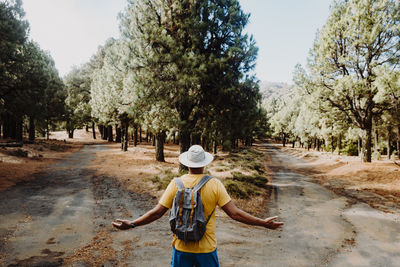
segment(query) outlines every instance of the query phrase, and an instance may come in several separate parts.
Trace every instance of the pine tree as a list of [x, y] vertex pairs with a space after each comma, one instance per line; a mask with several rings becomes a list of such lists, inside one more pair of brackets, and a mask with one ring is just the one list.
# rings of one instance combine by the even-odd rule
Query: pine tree
[[339, 110], [356, 126], [363, 130], [363, 149], [364, 161], [371, 162], [372, 123], [374, 116], [378, 116], [385, 108], [374, 100], [378, 90], [374, 83], [377, 76], [377, 70], [379, 66], [388, 66], [397, 63], [400, 56], [399, 45], [400, 37], [399, 33], [400, 27], [399, 20], [400, 2], [392, 0], [358, 0], [334, 1], [330, 16], [318, 36], [312, 49], [311, 66], [313, 82], [319, 86], [314, 87], [318, 92], [320, 100], [328, 103], [331, 107]]

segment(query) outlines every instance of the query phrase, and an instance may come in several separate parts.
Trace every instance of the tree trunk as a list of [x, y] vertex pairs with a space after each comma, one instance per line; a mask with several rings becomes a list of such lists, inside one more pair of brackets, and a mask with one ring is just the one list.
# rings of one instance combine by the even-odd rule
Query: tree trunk
[[142, 141], [142, 127], [140, 124], [139, 129], [139, 142], [141, 145]]
[[378, 131], [375, 127], [374, 134], [374, 152], [378, 152], [378, 148], [379, 138]]
[[342, 154], [341, 153], [342, 145], [342, 134], [340, 133], [338, 137], [337, 143], [338, 155]]
[[390, 124], [387, 128], [388, 133], [388, 137], [387, 152], [388, 158], [389, 160], [392, 152], [391, 149], [391, 135], [392, 127]]
[[179, 131], [180, 147], [180, 154], [187, 151], [190, 147], [190, 132], [187, 130], [181, 130]]
[[121, 143], [121, 128], [117, 125], [115, 126], [116, 128], [116, 137], [115, 142], [120, 143]]
[[68, 138], [69, 138], [73, 139], [74, 129], [69, 129], [68, 132]]
[[19, 142], [23, 140], [23, 124], [21, 116], [20, 118], [19, 116], [16, 120], [16, 141]]
[[331, 152], [333, 155], [334, 151], [334, 138], [332, 134], [331, 139]]
[[48, 141], [50, 136], [49, 127], [49, 121], [50, 120], [46, 119], [46, 138]]
[[218, 132], [216, 129], [214, 133], [213, 148], [213, 153], [216, 154], [217, 154], [217, 147], [218, 143], [217, 140], [218, 136]]
[[284, 133], [282, 133], [282, 144], [284, 148], [286, 145], [286, 134]]
[[10, 137], [11, 135], [11, 117], [7, 112], [4, 117], [3, 126], [3, 138], [5, 139]]
[[134, 146], [136, 147], [138, 143], [138, 127], [135, 123], [134, 128]]
[[113, 129], [111, 125], [108, 125], [107, 129], [108, 141], [109, 142], [113, 142]]
[[193, 133], [191, 136], [191, 143], [189, 144], [194, 145], [201, 145], [201, 135], [197, 133]]
[[149, 132], [150, 131], [146, 130], [146, 136], [145, 139], [147, 144], [149, 142], [148, 138], [149, 140]]
[[125, 152], [128, 150], [129, 139], [128, 128], [128, 122], [127, 120], [123, 120], [122, 122], [121, 120], [121, 150]]
[[34, 120], [33, 116], [30, 116], [29, 119], [29, 139], [30, 141], [34, 141], [35, 139], [35, 127]]
[[371, 162], [372, 156], [371, 150], [372, 140], [372, 131], [371, 126], [370, 126], [365, 129], [364, 130], [364, 139], [362, 143], [362, 152], [361, 150], [362, 160], [364, 162]]
[[164, 148], [165, 136], [165, 132], [163, 131], [159, 132], [157, 132], [155, 136], [156, 144], [156, 160], [160, 162], [165, 162], [164, 155]]
[[361, 156], [362, 143], [362, 139], [360, 138], [359, 137], [357, 141], [358, 149], [358, 156]]
[[94, 120], [92, 123], [92, 129], [93, 139], [96, 139], [95, 124]]
[[103, 139], [104, 135], [104, 126], [103, 125], [99, 125], [98, 123], [98, 129], [100, 134], [100, 138]]
[[207, 138], [206, 136], [205, 145], [205, 149], [206, 151], [210, 151], [211, 150], [210, 145], [211, 141], [210, 143], [210, 136], [209, 134]]
[[85, 126], [86, 133], [87, 132], [89, 131], [89, 127], [87, 123]]
[[[180, 149], [180, 154], [187, 151], [190, 147], [190, 131], [187, 129], [182, 129], [182, 127], [179, 131]], [[179, 170], [187, 170], [187, 167], [181, 164], [180, 165]]]
[[9, 124], [8, 128], [9, 126], [9, 134], [8, 138], [9, 137], [12, 139], [16, 139], [16, 126], [17, 128], [16, 124], [15, 117], [14, 119], [11, 115], [10, 117]]
[[155, 135], [152, 134], [151, 138], [152, 142], [152, 146], [156, 146], [156, 139]]
[[103, 135], [102, 139], [105, 140], [109, 139], [108, 138], [108, 127], [104, 126], [103, 127]]

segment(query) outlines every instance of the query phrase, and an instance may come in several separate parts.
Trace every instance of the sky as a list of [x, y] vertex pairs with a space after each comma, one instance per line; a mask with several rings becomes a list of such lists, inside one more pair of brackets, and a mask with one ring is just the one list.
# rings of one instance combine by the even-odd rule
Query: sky
[[[42, 49], [50, 51], [61, 76], [67, 74], [74, 65], [78, 66], [88, 61], [97, 50], [98, 46], [103, 44], [110, 37], [119, 38], [118, 20], [117, 15], [126, 6], [127, 0], [23, 0], [23, 6], [26, 13], [26, 18], [30, 24], [30, 38], [39, 43]], [[318, 29], [322, 27], [328, 17], [331, 0], [239, 0], [244, 11], [250, 14], [250, 23], [245, 29], [247, 33], [252, 34], [259, 49], [255, 72], [258, 79], [263, 81], [292, 83], [292, 75], [294, 68], [297, 63], [304, 65]]]

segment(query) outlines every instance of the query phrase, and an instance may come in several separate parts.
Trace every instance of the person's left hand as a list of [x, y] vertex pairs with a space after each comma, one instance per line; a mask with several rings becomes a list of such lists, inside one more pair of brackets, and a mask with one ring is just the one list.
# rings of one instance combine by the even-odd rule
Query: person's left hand
[[265, 225], [263, 226], [269, 229], [274, 230], [283, 226], [284, 224], [283, 222], [279, 222], [275, 221], [278, 217], [279, 216], [273, 216], [275, 217], [271, 217], [264, 219]]
[[112, 225], [117, 228], [121, 230], [125, 230], [133, 228], [131, 226], [131, 221], [127, 220], [117, 219], [113, 222], [112, 221]]

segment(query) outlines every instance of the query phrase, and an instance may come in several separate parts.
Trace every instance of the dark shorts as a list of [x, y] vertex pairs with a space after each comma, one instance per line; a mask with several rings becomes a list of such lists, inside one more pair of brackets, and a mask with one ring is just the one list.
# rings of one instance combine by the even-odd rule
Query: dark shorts
[[206, 253], [193, 253], [183, 252], [179, 251], [174, 248], [173, 249], [171, 261], [171, 267], [218, 267], [219, 265], [218, 261], [217, 250], [212, 251], [214, 252]]

